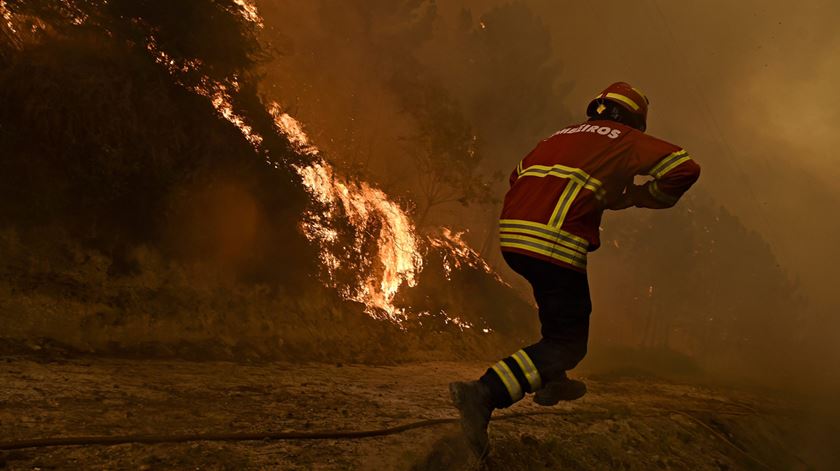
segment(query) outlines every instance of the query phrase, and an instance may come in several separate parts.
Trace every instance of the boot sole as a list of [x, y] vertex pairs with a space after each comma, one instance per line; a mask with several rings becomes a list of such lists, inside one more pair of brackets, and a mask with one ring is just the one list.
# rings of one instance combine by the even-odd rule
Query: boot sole
[[549, 400], [544, 399], [540, 399], [542, 395], [536, 394], [533, 397], [533, 402], [541, 406], [550, 407], [558, 404], [561, 402], [568, 402], [580, 399], [587, 394], [587, 389], [584, 384], [583, 390], [576, 394], [571, 396], [567, 396], [555, 399], [553, 398]]

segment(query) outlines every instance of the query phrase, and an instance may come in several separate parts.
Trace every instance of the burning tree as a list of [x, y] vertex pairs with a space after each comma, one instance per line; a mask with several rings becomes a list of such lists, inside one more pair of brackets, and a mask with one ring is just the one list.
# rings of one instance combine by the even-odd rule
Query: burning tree
[[[67, 0], [53, 3], [18, 2], [9, 10], [18, 21], [38, 23], [40, 32], [16, 57], [0, 79], [7, 105], [0, 114], [0, 124], [13, 132], [0, 135], [12, 158], [5, 160], [3, 190], [7, 195], [28, 194], [3, 209], [10, 223], [19, 224], [26, 213], [32, 229], [59, 224], [69, 237], [126, 261], [111, 264], [109, 277], [133, 273], [138, 245], [157, 247], [174, 261], [205, 262], [213, 248], [236, 257], [221, 268], [244, 282], [279, 283], [276, 289], [304, 298], [318, 291], [307, 287], [308, 280], [319, 279], [342, 298], [346, 311], [360, 310], [403, 330], [474, 331], [481, 337], [509, 327], [513, 343], [530, 334], [529, 324], [504, 321], [510, 311], [528, 309], [458, 237], [445, 231], [434, 237], [421, 237], [405, 210], [374, 185], [341, 177], [306, 136], [300, 124], [274, 104], [264, 102], [257, 93], [254, 68], [263, 54], [255, 35], [262, 23], [252, 4], [240, 0], [161, 2]], [[100, 79], [111, 69], [113, 77], [96, 86], [79, 75], [63, 81], [74, 101], [60, 98], [52, 71], [73, 70], [73, 62]], [[464, 284], [497, 290], [505, 304], [504, 310], [469, 297], [452, 296], [464, 290]], [[53, 108], [40, 108], [29, 91], [34, 85]], [[201, 118], [192, 122], [178, 122], [184, 109]], [[105, 107], [95, 92], [115, 94]], [[224, 201], [220, 208], [209, 208], [202, 201]], [[41, 70], [31, 58], [43, 57]], [[35, 181], [37, 191], [22, 187]], [[460, 273], [471, 273], [469, 279], [459, 280]], [[12, 138], [17, 134], [30, 136], [25, 140]], [[214, 229], [210, 216], [219, 220]], [[242, 245], [232, 252], [230, 244]]]

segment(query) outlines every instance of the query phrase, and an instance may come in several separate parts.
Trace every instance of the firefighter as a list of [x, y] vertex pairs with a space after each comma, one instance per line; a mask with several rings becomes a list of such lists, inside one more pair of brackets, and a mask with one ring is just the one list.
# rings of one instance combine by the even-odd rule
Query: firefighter
[[[540, 142], [516, 167], [510, 177], [510, 188], [506, 194], [500, 221], [500, 243], [503, 256], [508, 265], [532, 285], [541, 325], [541, 340], [492, 365], [478, 381], [454, 382], [449, 385], [451, 399], [460, 412], [462, 428], [473, 450], [482, 459], [489, 451], [487, 428], [493, 410], [510, 406], [532, 392], [537, 405], [552, 406], [563, 400], [573, 400], [585, 395], [585, 383], [567, 378], [566, 371], [574, 368], [586, 355], [591, 307], [590, 294], [586, 272], [587, 253], [598, 249], [601, 218], [605, 209], [618, 210], [633, 207], [658, 209], [672, 207], [699, 177], [700, 168], [683, 148], [645, 134], [649, 101], [641, 91], [619, 81], [611, 85], [590, 102], [587, 109], [588, 121], [567, 127]], [[638, 175], [649, 176], [644, 184], [636, 185], [633, 180]]]

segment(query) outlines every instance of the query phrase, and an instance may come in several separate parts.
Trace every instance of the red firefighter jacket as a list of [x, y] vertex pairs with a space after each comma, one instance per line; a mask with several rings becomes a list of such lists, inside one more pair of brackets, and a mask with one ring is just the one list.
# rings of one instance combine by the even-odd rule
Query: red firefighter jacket
[[519, 164], [510, 176], [511, 186], [505, 197], [500, 223], [500, 243], [503, 251], [520, 253], [585, 272], [587, 253], [600, 247], [599, 228], [604, 209], [622, 198], [625, 188], [632, 188], [635, 175], [648, 175], [653, 178], [633, 194], [634, 204], [639, 207], [658, 208], [672, 207], [699, 177], [700, 168], [684, 149], [617, 122], [596, 120], [564, 128], [541, 142]]

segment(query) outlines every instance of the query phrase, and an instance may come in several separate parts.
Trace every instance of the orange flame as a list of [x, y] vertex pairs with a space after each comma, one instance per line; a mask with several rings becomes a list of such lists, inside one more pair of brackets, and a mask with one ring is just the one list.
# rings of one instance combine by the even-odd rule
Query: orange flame
[[256, 7], [251, 0], [234, 0], [235, 4], [240, 7], [240, 14], [248, 21], [253, 23], [260, 28], [263, 28], [264, 26], [262, 19]]
[[[340, 259], [330, 252], [328, 242], [334, 241], [337, 236], [335, 228], [339, 208], [352, 226], [359, 228], [379, 227], [377, 234], [372, 235], [378, 242], [378, 261], [381, 266], [372, 273], [360, 274], [354, 286], [337, 287], [346, 298], [366, 305], [368, 314], [378, 318], [382, 313], [392, 321], [401, 322], [405, 315], [405, 311], [393, 305], [393, 301], [400, 287], [404, 285], [411, 287], [416, 286], [416, 276], [422, 269], [423, 261], [415, 228], [406, 212], [382, 191], [364, 182], [355, 183], [338, 178], [331, 165], [320, 158], [310, 164], [294, 167], [312, 197], [327, 209], [324, 213], [308, 212], [301, 225], [306, 237], [318, 243], [321, 250], [321, 260], [326, 269], [331, 282], [335, 284], [335, 272], [341, 265]], [[319, 151], [310, 141], [300, 123], [274, 103], [270, 108], [278, 130], [284, 134], [300, 153], [318, 157]], [[345, 248], [363, 256], [363, 240], [359, 237], [352, 246]]]
[[480, 254], [466, 243], [462, 237], [466, 231], [457, 232], [453, 232], [450, 228], [442, 227], [440, 236], [430, 236], [428, 239], [430, 245], [443, 250], [443, 262], [444, 274], [448, 280], [453, 269], [459, 269], [467, 267], [479, 270], [491, 275], [500, 283], [506, 284], [501, 278], [486, 262]]
[[[377, 252], [379, 268], [371, 273], [359, 273], [354, 286], [337, 287], [347, 299], [363, 303], [368, 307], [367, 312], [374, 317], [380, 317], [382, 313], [393, 321], [400, 322], [406, 313], [392, 304], [400, 286], [416, 286], [416, 275], [422, 268], [422, 259], [414, 229], [406, 213], [380, 190], [372, 187], [365, 182], [351, 183], [337, 178], [331, 166], [322, 160], [309, 165], [295, 167], [309, 193], [326, 208], [324, 213], [309, 212], [305, 216], [301, 226], [306, 237], [319, 243], [321, 250], [321, 259], [333, 281], [335, 271], [341, 262], [329, 250], [329, 246], [323, 242], [334, 241], [337, 232], [333, 228], [338, 222], [339, 209], [355, 228], [378, 229], [378, 233], [369, 235], [378, 242]], [[360, 237], [344, 248], [361, 256], [365, 254], [363, 245], [366, 241]]]
[[[319, 258], [328, 278], [327, 285], [336, 289], [346, 299], [362, 303], [369, 315], [402, 324], [407, 315], [405, 309], [396, 306], [393, 301], [402, 286], [415, 287], [423, 265], [420, 239], [408, 214], [381, 190], [365, 182], [355, 182], [339, 177], [330, 164], [321, 157], [319, 149], [311, 143], [301, 124], [273, 102], [267, 109], [273, 117], [276, 130], [284, 135], [299, 153], [314, 158], [310, 163], [292, 166], [312, 198], [323, 206], [324, 212], [310, 210], [304, 214], [300, 226], [305, 236], [320, 247]], [[188, 86], [178, 79], [180, 74], [198, 70], [203, 64], [198, 60], [176, 61], [159, 47], [151, 35], [146, 48], [179, 84], [209, 99], [218, 114], [235, 126], [255, 149], [264, 155], [267, 163], [275, 168], [279, 166], [262, 147], [263, 138], [232, 105], [232, 94], [240, 90], [235, 76], [224, 84], [204, 76], [199, 86]], [[428, 238], [428, 245], [443, 250], [447, 277], [453, 268], [470, 267], [480, 269], [500, 279], [479, 255], [462, 240], [461, 235], [443, 227], [442, 236]], [[372, 241], [376, 244], [375, 259], [369, 270], [362, 272], [354, 266], [345, 267], [348, 258], [339, 253], [336, 244], [347, 243], [339, 249], [361, 258], [369, 255], [364, 246]], [[262, 21], [253, 5], [246, 0], [235, 0], [246, 19], [262, 26]], [[440, 310], [446, 324], [453, 324], [461, 330], [473, 328], [472, 324]], [[339, 228], [343, 220], [355, 229], [355, 240], [339, 241]], [[337, 274], [340, 269], [349, 269], [354, 275], [353, 281], [338, 280]]]
[[5, 22], [5, 23], [9, 30], [13, 33], [17, 33], [13, 23], [13, 16], [11, 12], [8, 8], [6, 0], [0, 0], [0, 14]]
[[309, 138], [302, 128], [301, 124], [287, 113], [283, 112], [279, 104], [273, 101], [269, 107], [269, 113], [273, 116], [276, 128], [281, 133], [285, 135], [298, 152], [305, 155], [315, 156], [319, 154], [318, 148], [311, 144]]

